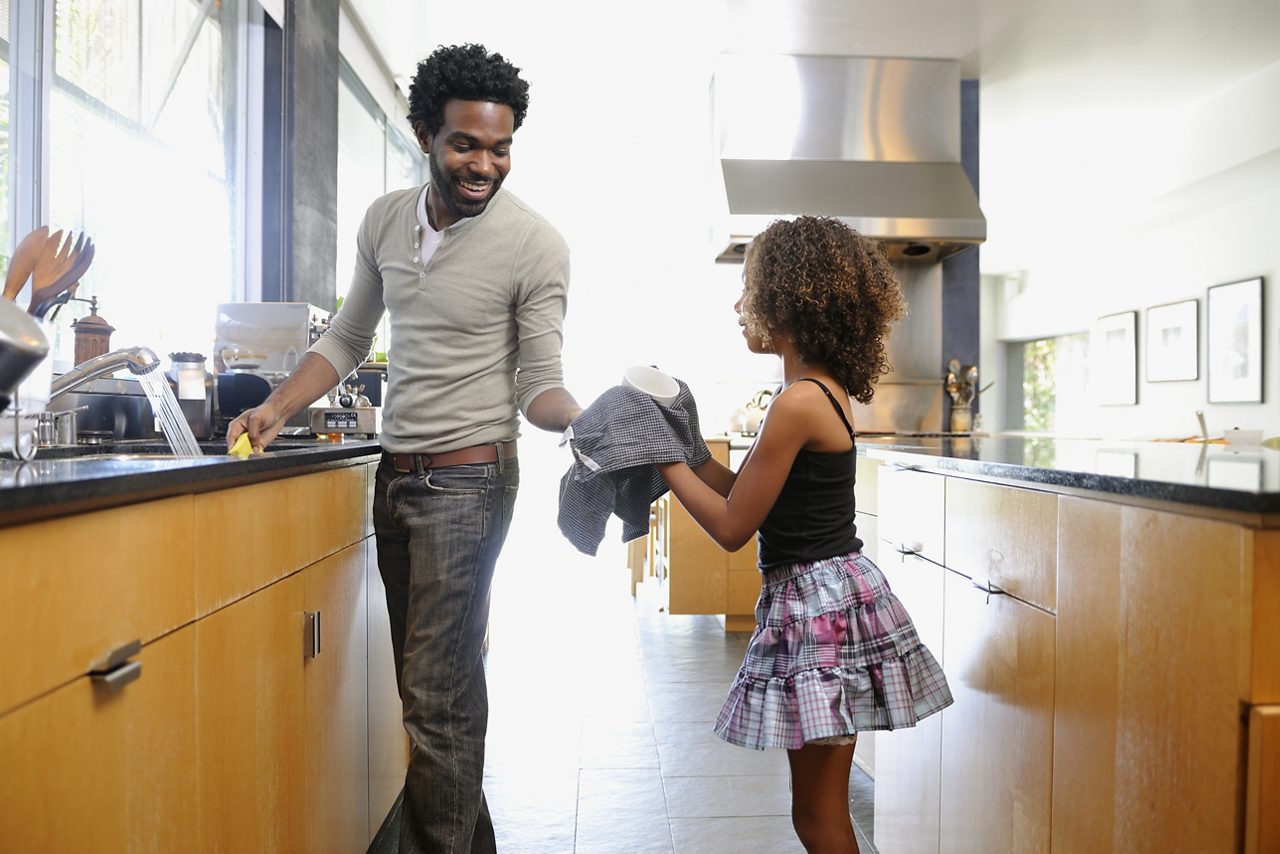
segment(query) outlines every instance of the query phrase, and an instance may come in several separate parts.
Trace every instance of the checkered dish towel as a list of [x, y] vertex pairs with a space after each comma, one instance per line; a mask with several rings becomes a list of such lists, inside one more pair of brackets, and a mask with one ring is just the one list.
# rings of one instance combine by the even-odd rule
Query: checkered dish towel
[[682, 461], [696, 467], [712, 457], [701, 433], [694, 399], [685, 383], [677, 379], [679, 394], [670, 406], [661, 405], [649, 395], [627, 386], [617, 385], [605, 391], [576, 419], [567, 434], [575, 460], [561, 480], [558, 526], [563, 534], [580, 552], [595, 556], [611, 513], [623, 520], [622, 540], [626, 542], [648, 534], [650, 504], [669, 489], [655, 464]]

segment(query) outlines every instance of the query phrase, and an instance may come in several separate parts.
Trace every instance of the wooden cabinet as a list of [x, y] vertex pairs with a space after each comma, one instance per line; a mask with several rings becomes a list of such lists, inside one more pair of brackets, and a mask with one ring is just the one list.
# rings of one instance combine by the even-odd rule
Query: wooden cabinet
[[202, 851], [219, 852], [303, 850], [307, 837], [305, 706], [303, 692], [303, 660], [306, 640], [302, 603], [302, 578], [294, 574], [209, 616], [196, 625], [197, 671], [198, 792], [201, 806], [198, 839]]
[[946, 572], [944, 649], [946, 674], [956, 702], [942, 713], [942, 787], [940, 820], [942, 853], [1026, 854], [1049, 851], [1053, 738], [1055, 619], [1049, 614], [1006, 595], [988, 595], [962, 575]]
[[884, 465], [877, 475], [878, 516], [879, 520], [878, 534], [884, 545], [880, 555], [887, 561], [892, 553], [903, 552], [917, 554], [939, 565], [945, 564], [944, 520], [945, 516], [945, 480], [941, 475], [901, 467]]
[[[756, 544], [754, 538], [733, 553], [726, 552], [707, 535], [674, 495], [668, 494], [657, 502], [656, 523], [659, 572], [665, 584], [668, 612], [675, 614], [725, 614], [727, 631], [748, 631], [754, 628], [754, 607], [760, 591], [760, 576], [756, 566]], [[714, 459], [724, 465], [729, 465], [729, 441], [710, 439], [708, 445]]]
[[1244, 792], [1241, 761], [1246, 741], [1240, 704], [1247, 698], [1249, 668], [1240, 653], [1248, 648], [1249, 607], [1244, 594], [1246, 530], [1230, 523], [1063, 496], [1061, 500], [1058, 637], [1053, 798], [1053, 841], [1056, 850], [1177, 851], [1236, 851]]
[[[400, 791], [408, 754], [395, 678], [385, 600], [374, 562], [368, 502], [373, 464], [359, 464], [214, 493], [182, 496], [0, 530], [7, 561], [0, 569], [0, 639], [5, 640], [0, 705], [0, 851], [352, 851], [366, 848]], [[124, 667], [141, 666], [141, 677], [112, 692], [86, 674], [91, 661], [135, 638], [143, 645]], [[320, 649], [315, 652], [307, 615], [319, 613]], [[284, 512], [270, 502], [288, 499]]]
[[18, 852], [108, 851], [165, 852], [189, 850], [194, 842], [198, 811], [196, 782], [191, 772], [196, 766], [194, 630], [188, 626], [148, 645], [132, 661], [141, 667], [139, 677], [115, 691], [84, 676], [0, 718], [0, 850]]
[[1251, 709], [1248, 725], [1249, 733], [1245, 848], [1246, 854], [1280, 851], [1280, 811], [1275, 808], [1280, 802], [1280, 705], [1256, 706]]
[[192, 498], [183, 496], [14, 527], [0, 529], [0, 673], [0, 715], [27, 700], [86, 673], [94, 660], [135, 639], [147, 643], [191, 621], [195, 615], [193, 588]]
[[[311, 655], [303, 660], [306, 740], [305, 788], [309, 818], [307, 852], [348, 852], [366, 849], [370, 838], [370, 810], [368, 608], [366, 603], [368, 540], [347, 548], [303, 571], [303, 613], [319, 623], [308, 640], [319, 648], [307, 648]], [[378, 602], [384, 613], [386, 602]]]
[[966, 576], [996, 585], [1008, 594], [1050, 611], [1056, 610], [1057, 496], [1049, 493], [947, 477], [945, 542], [946, 566]]
[[[936, 854], [939, 850], [939, 829], [941, 794], [941, 772], [942, 716], [934, 715], [922, 721], [912, 729], [875, 732], [875, 841], [877, 848], [886, 854]], [[944, 601], [944, 570], [916, 555], [895, 555], [879, 565], [894, 592], [912, 617], [922, 641], [940, 660], [943, 647]]]
[[[196, 602], [201, 616], [307, 566], [367, 536], [369, 508], [366, 466], [350, 466], [303, 476], [195, 495], [195, 516], [200, 522], [194, 529], [196, 564]], [[270, 508], [269, 512], [254, 512], [252, 508]]]
[[[1280, 535], [1257, 518], [1207, 518], [1194, 508], [1156, 507], [974, 480], [956, 475], [880, 469], [878, 514], [882, 567], [946, 672], [956, 702], [940, 715], [940, 738], [921, 725], [913, 739], [878, 733], [876, 753], [876, 844], [880, 851], [1028, 852], [1043, 851], [1208, 852], [1267, 851], [1280, 847], [1280, 825], [1272, 808], [1280, 791]], [[940, 606], [920, 594], [906, 562], [888, 548], [938, 556], [930, 542], [940, 527], [945, 537], [937, 572], [945, 577]], [[935, 482], [944, 483], [943, 520], [939, 526]]]

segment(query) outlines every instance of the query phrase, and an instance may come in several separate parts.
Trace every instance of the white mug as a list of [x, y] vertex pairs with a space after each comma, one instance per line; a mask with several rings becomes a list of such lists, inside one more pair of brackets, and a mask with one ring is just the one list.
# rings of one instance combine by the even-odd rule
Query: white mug
[[679, 394], [680, 388], [675, 379], [663, 372], [653, 367], [640, 365], [627, 368], [623, 375], [623, 385], [634, 388], [647, 394], [660, 404], [665, 406], [669, 406], [674, 403]]

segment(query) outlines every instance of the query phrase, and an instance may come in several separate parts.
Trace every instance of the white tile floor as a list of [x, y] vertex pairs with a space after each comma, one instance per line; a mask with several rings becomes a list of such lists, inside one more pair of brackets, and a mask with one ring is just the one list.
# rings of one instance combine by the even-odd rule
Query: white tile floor
[[[557, 482], [568, 463], [567, 453], [530, 452], [529, 446], [551, 444], [539, 435], [521, 442], [522, 485], [515, 518], [494, 582], [487, 674], [491, 706], [485, 785], [501, 851], [523, 854], [702, 854], [803, 852], [790, 825], [787, 763], [784, 751], [751, 751], [725, 744], [711, 730], [729, 685], [743, 658], [747, 635], [725, 633], [717, 617], [674, 616], [659, 612], [652, 583], [632, 600], [618, 522], [614, 520], [596, 558], [579, 555], [555, 529]], [[875, 852], [861, 834], [871, 814], [869, 780], [855, 770], [853, 810], [860, 817], [859, 842], [863, 852]]]

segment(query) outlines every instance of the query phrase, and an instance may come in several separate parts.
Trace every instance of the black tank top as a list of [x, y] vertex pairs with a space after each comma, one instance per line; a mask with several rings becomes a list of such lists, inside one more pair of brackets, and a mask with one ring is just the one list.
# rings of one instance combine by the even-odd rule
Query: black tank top
[[802, 378], [821, 387], [849, 432], [851, 448], [841, 452], [799, 451], [778, 498], [758, 531], [758, 565], [762, 569], [783, 564], [814, 561], [861, 550], [863, 543], [856, 535], [854, 486], [856, 461], [853, 430], [841, 407], [827, 387], [816, 379]]

